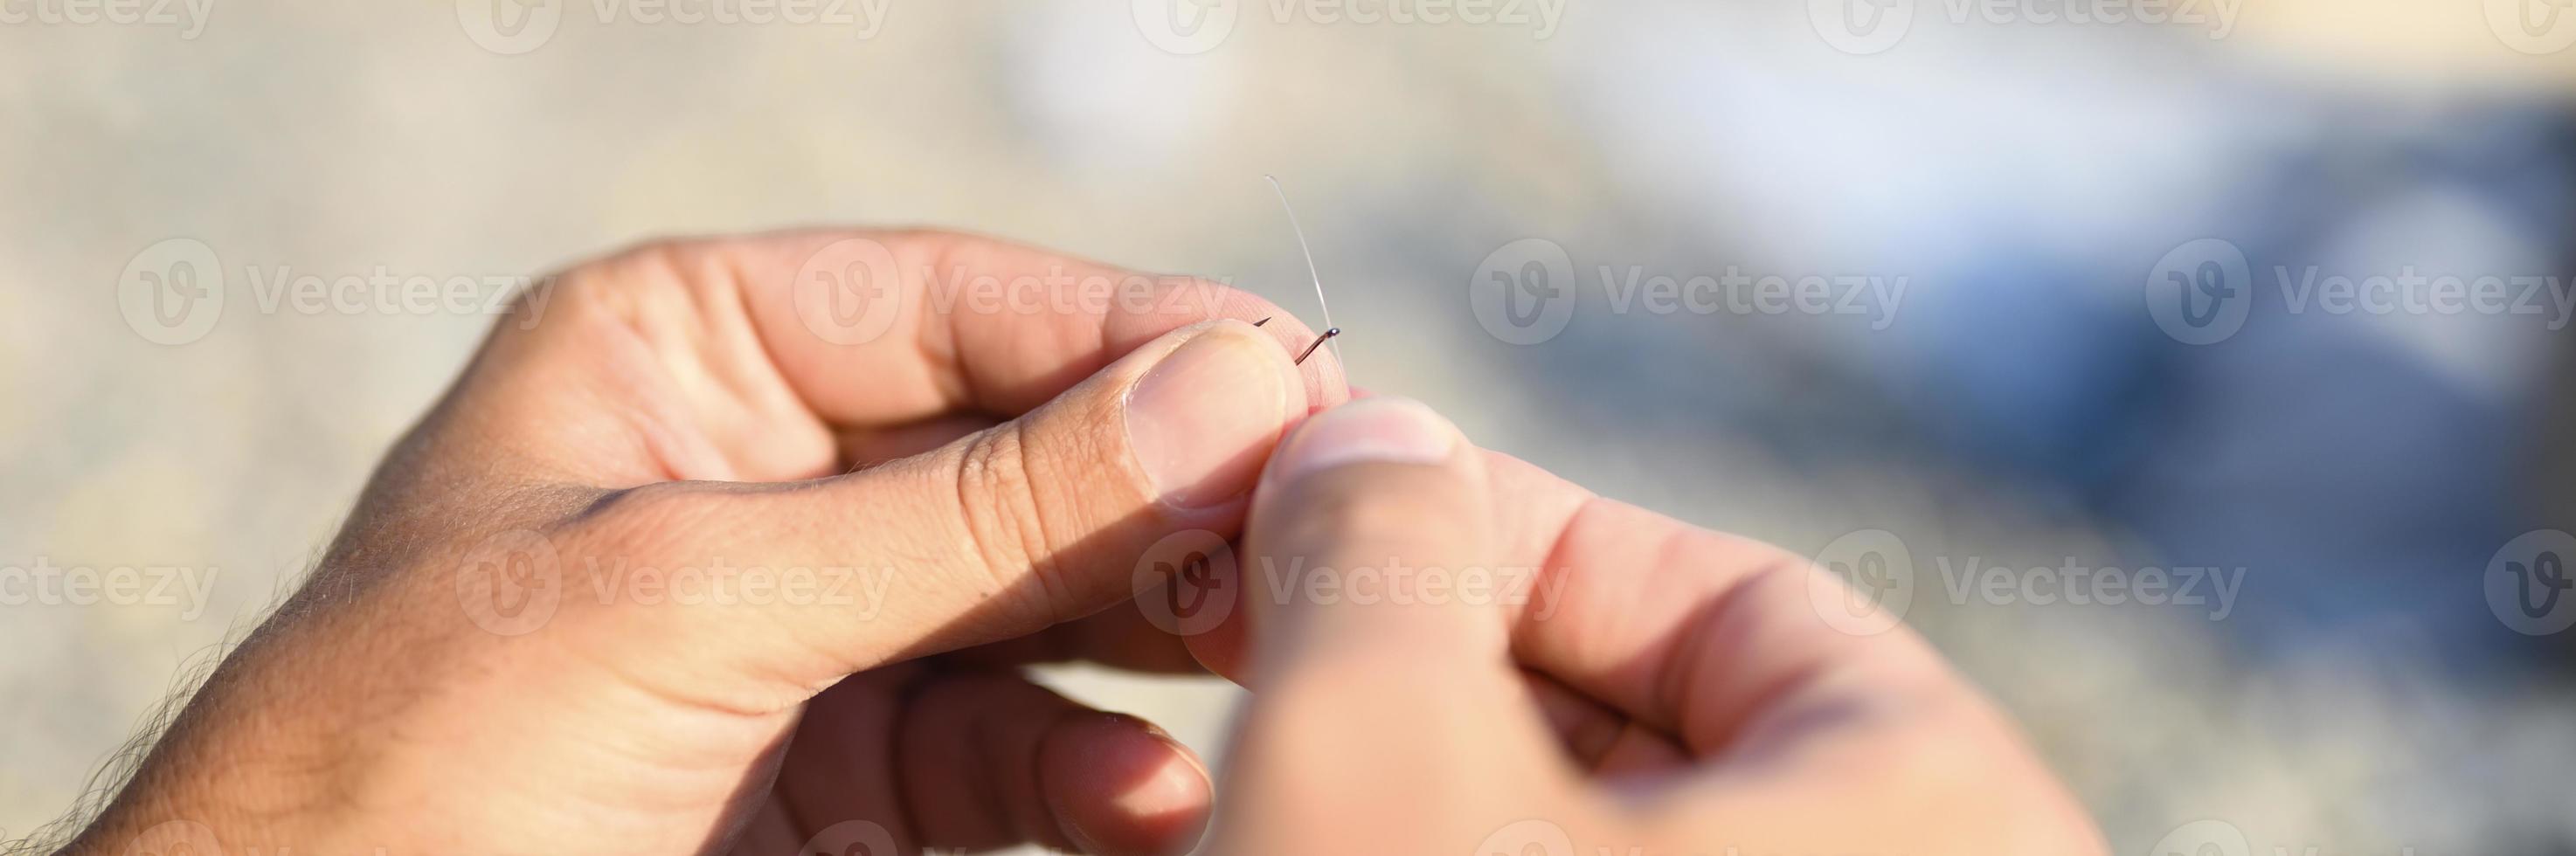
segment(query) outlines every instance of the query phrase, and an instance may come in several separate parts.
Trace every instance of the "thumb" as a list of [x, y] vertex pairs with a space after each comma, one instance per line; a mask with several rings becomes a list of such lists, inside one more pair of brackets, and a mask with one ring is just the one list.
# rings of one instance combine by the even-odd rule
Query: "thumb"
[[[1496, 573], [1486, 474], [1479, 455], [1450, 424], [1418, 402], [1378, 396], [1316, 414], [1275, 455], [1256, 498], [1240, 571], [1251, 623], [1253, 703], [1236, 744], [1233, 805], [1262, 807], [1235, 818], [1227, 833], [1249, 841], [1293, 841], [1321, 826], [1373, 827], [1371, 841], [1444, 840], [1458, 831], [1427, 828], [1433, 818], [1488, 830], [1493, 820], [1466, 816], [1520, 804], [1551, 773], [1548, 737], [1509, 659], [1506, 615], [1478, 576]], [[1429, 793], [1461, 813], [1426, 812], [1416, 799]]]
[[788, 679], [789, 703], [850, 673], [894, 661], [1026, 634], [1121, 601], [1131, 593], [1135, 557], [1164, 534], [1199, 528], [1226, 537], [1237, 531], [1260, 467], [1281, 434], [1307, 411], [1302, 376], [1278, 341], [1240, 321], [1218, 320], [1173, 331], [1141, 347], [1018, 419], [967, 436], [934, 451], [844, 476], [787, 486], [667, 482], [604, 500], [568, 537], [635, 555], [638, 566], [702, 566], [713, 557], [747, 569], [839, 569], [856, 574], [856, 583], [823, 596], [698, 605], [689, 609], [626, 608], [605, 623], [625, 647], [653, 650], [656, 674], [713, 687], [738, 686], [745, 677]]
[[[1358, 400], [1315, 416], [1276, 455], [1260, 486], [1243, 569], [1254, 650], [1253, 685], [1259, 687], [1264, 673], [1353, 668], [1409, 670], [1423, 662], [1446, 668], [1465, 662], [1502, 661], [1507, 625], [1490, 602], [1458, 595], [1457, 576], [1490, 573], [1494, 549], [1484, 467], [1454, 426], [1424, 405], [1409, 399], [1380, 397]], [[1388, 650], [1408, 650], [1412, 658], [1386, 658]]]

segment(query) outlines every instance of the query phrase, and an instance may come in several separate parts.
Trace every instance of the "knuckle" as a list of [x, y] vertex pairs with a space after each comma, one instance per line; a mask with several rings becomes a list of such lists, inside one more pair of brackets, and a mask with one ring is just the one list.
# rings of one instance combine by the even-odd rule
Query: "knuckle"
[[734, 286], [735, 275], [724, 255], [706, 241], [660, 238], [646, 240], [574, 267], [559, 277], [551, 301], [579, 317], [630, 322], [666, 311], [666, 307], [689, 309]]
[[681, 533], [692, 531], [689, 521], [709, 515], [708, 503], [719, 501], [722, 492], [710, 491], [705, 483], [681, 481], [656, 483], [605, 492], [565, 523], [563, 538], [588, 553], [608, 555], [659, 553], [681, 545]]
[[975, 565], [1010, 598], [1026, 597], [1034, 610], [1045, 611], [1068, 601], [1042, 507], [1028, 443], [1017, 423], [1007, 423], [974, 436], [960, 456], [955, 476], [958, 508], [964, 537]]

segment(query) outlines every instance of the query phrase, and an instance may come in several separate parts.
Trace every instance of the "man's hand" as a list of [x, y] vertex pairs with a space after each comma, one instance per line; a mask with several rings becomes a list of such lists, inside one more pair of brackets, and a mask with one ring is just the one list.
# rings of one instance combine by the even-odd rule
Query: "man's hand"
[[[1199, 760], [1144, 722], [1089, 710], [1021, 679], [1018, 664], [1074, 657], [1161, 671], [1211, 666], [1256, 689], [1237, 747], [1218, 842], [1223, 852], [1562, 853], [2098, 853], [2099, 836], [1993, 710], [1906, 632], [1849, 633], [1848, 592], [1795, 557], [1605, 501], [1508, 458], [1476, 450], [1419, 404], [1347, 398], [1328, 350], [1300, 370], [1287, 356], [1314, 334], [1257, 298], [1191, 279], [1147, 279], [969, 237], [815, 232], [643, 249], [572, 271], [539, 316], [506, 320], [454, 390], [392, 453], [310, 583], [225, 663], [74, 852], [880, 853], [1032, 843], [1110, 853], [1178, 852], [1197, 842], [1212, 796]], [[1184, 530], [1193, 541], [1247, 534], [1239, 577], [1216, 579], [1250, 604], [1185, 646], [1128, 605], [1139, 555]]]
[[1249, 603], [1192, 644], [1206, 662], [1252, 686], [1254, 701], [1233, 747], [1215, 846], [1222, 853], [1540, 854], [1869, 854], [2078, 856], [2106, 852], [2098, 832], [1998, 714], [1915, 637], [1890, 621], [1854, 621], [1846, 586], [1799, 557], [1595, 497], [1520, 462], [1471, 448], [1446, 421], [1409, 400], [1364, 399], [1308, 419], [1270, 460], [1232, 579], [1217, 579]]
[[1183, 647], [1126, 609], [1079, 621], [1130, 597], [1134, 556], [1171, 530], [1236, 531], [1260, 465], [1286, 428], [1345, 395], [1329, 353], [1296, 368], [1288, 355], [1314, 334], [1259, 298], [1196, 279], [1144, 277], [977, 238], [943, 234], [809, 232], [650, 246], [576, 268], [501, 324], [455, 388], [391, 453], [312, 579], [221, 667], [74, 852], [195, 853], [753, 853], [989, 847], [1024, 841], [1112, 853], [1172, 853], [1196, 842], [1211, 796], [1201, 763], [1146, 722], [1090, 710], [1021, 679], [1014, 665], [1082, 656], [1143, 669], [1195, 669]]

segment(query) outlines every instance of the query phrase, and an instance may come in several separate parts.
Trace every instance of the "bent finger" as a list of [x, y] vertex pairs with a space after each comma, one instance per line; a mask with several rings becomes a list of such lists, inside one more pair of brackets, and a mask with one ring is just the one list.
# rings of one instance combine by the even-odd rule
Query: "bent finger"
[[910, 849], [983, 850], [1025, 843], [1088, 853], [1153, 855], [1185, 852], [1196, 843], [1206, 824], [1213, 791], [1204, 765], [1192, 751], [1146, 721], [1081, 705], [1009, 671], [924, 671], [895, 688], [874, 681], [828, 690], [808, 709], [775, 787], [776, 802], [804, 840], [857, 820], [872, 824]]
[[852, 672], [895, 661], [1017, 637], [1099, 611], [1129, 593], [1137, 554], [1170, 531], [1236, 531], [1258, 470], [1280, 435], [1305, 413], [1301, 386], [1287, 356], [1249, 324], [1223, 320], [1180, 330], [1145, 346], [1034, 412], [928, 452], [841, 477], [783, 486], [706, 483], [652, 484], [609, 498], [572, 528], [583, 549], [616, 553], [652, 567], [856, 568], [871, 589], [833, 603], [814, 598], [698, 604], [698, 608], [629, 608], [596, 619], [594, 644], [644, 645], [669, 654], [649, 676], [670, 691], [696, 693], [770, 679], [754, 709], [791, 705]]
[[[1495, 539], [1484, 503], [1486, 480], [1473, 450], [1444, 419], [1408, 399], [1370, 398], [1317, 414], [1276, 455], [1255, 500], [1241, 571], [1251, 634], [1253, 698], [1235, 744], [1230, 805], [1257, 806], [1220, 822], [1220, 839], [1248, 843], [1310, 840], [1316, 829], [1331, 824], [1398, 853], [1453, 846], [1542, 803], [1564, 778], [1526, 688], [1509, 662], [1504, 616], [1488, 603], [1420, 597], [1424, 577], [1487, 564]], [[1424, 794], [1440, 794], [1447, 812], [1398, 809]]]
[[[1194, 277], [1146, 274], [976, 235], [934, 231], [807, 230], [684, 245], [685, 262], [737, 282], [752, 325], [783, 380], [827, 422], [847, 427], [909, 422], [960, 408], [1011, 417], [1040, 405], [1133, 349], [1173, 330], [1212, 319], [1272, 320], [1262, 332], [1284, 348], [1305, 346], [1314, 332], [1265, 299], [1224, 283]], [[1337, 364], [1311, 360], [1303, 370], [1319, 406], [1342, 397]]]

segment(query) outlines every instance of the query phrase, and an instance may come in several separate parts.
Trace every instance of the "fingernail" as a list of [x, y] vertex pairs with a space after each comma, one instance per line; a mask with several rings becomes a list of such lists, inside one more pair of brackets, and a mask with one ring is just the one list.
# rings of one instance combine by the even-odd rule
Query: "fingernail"
[[1438, 464], [1446, 461], [1460, 438], [1455, 426], [1426, 406], [1409, 398], [1373, 397], [1352, 401], [1308, 419], [1280, 455], [1276, 473], [1283, 479], [1293, 479], [1341, 466], [1359, 463]]
[[1163, 503], [1186, 508], [1216, 504], [1248, 491], [1256, 480], [1262, 461], [1291, 417], [1282, 363], [1287, 361], [1275, 342], [1239, 322], [1221, 322], [1195, 335], [1149, 370], [1129, 393], [1125, 419], [1129, 449]]

